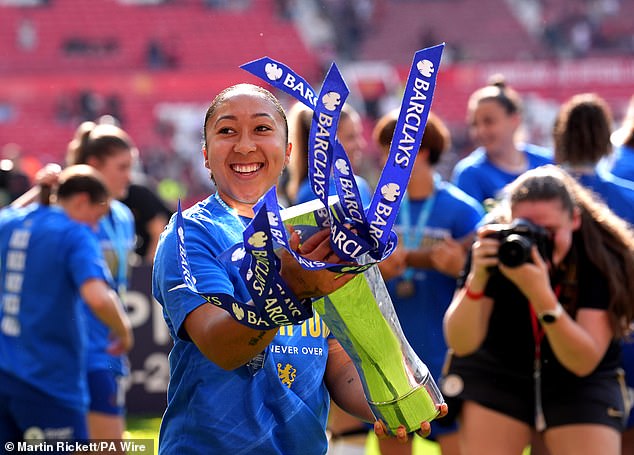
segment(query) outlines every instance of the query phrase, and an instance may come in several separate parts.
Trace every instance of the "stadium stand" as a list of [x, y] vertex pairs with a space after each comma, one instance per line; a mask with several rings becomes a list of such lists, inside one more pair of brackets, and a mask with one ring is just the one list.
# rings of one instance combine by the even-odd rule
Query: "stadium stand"
[[[240, 64], [267, 55], [300, 69], [306, 77], [315, 78], [318, 68], [316, 58], [305, 46], [297, 33], [293, 23], [276, 15], [273, 0], [254, 0], [240, 10], [213, 7], [201, 0], [182, 0], [148, 5], [124, 4], [115, 0], [86, 1], [54, 0], [37, 7], [0, 6], [0, 76], [3, 81], [0, 93], [0, 143], [8, 142], [11, 137], [17, 137], [25, 149], [59, 158], [76, 124], [86, 112], [77, 113], [80, 94], [86, 90], [92, 95], [95, 114], [107, 109], [107, 100], [119, 100], [122, 119], [133, 137], [141, 144], [152, 139], [154, 104], [164, 101], [205, 102], [228, 83], [247, 78], [238, 68]], [[151, 63], [150, 44], [158, 45], [163, 57], [162, 64]]]
[[[107, 112], [118, 116], [143, 153], [161, 143], [177, 155], [186, 147], [192, 155], [199, 151], [194, 139], [175, 146], [167, 144], [160, 125], [178, 109], [182, 121], [190, 109], [201, 109], [220, 89], [231, 83], [257, 80], [237, 68], [241, 64], [266, 54], [291, 66], [309, 80], [318, 84], [324, 67], [334, 58], [345, 72], [359, 64], [361, 77], [349, 78], [353, 96], [370, 97], [389, 95], [398, 98], [399, 85], [362, 76], [370, 64], [383, 65], [403, 79], [408, 71], [412, 54], [418, 49], [444, 41], [447, 45], [434, 107], [452, 128], [464, 125], [466, 96], [493, 72], [506, 72], [510, 83], [522, 92], [534, 93], [541, 106], [543, 96], [556, 102], [574, 91], [597, 89], [620, 112], [632, 90], [631, 62], [621, 56], [630, 55], [634, 41], [630, 19], [634, 14], [634, 2], [607, 0], [599, 2], [543, 0], [532, 13], [533, 21], [525, 21], [526, 11], [518, 8], [521, 0], [292, 0], [112, 0], [88, 1], [66, 0], [0, 0], [0, 144], [18, 141], [25, 153], [37, 155], [42, 161], [62, 161], [67, 142], [78, 122]], [[547, 41], [545, 24], [561, 24], [556, 30], [565, 34], [571, 16], [587, 19], [593, 26], [593, 42], [584, 57], [612, 58], [600, 61], [575, 60], [575, 52]], [[332, 55], [310, 47], [308, 36], [318, 34], [318, 22], [328, 21], [337, 36]], [[354, 14], [356, 27], [340, 27]], [[344, 45], [346, 38], [359, 39], [354, 47]], [[368, 104], [368, 113], [379, 108]], [[590, 10], [588, 4], [604, 6]], [[570, 71], [578, 73], [569, 80]], [[454, 131], [455, 138], [464, 134]]]

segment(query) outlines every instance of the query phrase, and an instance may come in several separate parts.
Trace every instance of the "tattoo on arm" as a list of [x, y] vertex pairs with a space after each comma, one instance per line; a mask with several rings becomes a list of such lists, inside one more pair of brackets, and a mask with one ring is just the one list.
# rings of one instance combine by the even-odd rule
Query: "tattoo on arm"
[[265, 335], [266, 333], [266, 331], [261, 331], [258, 336], [255, 336], [250, 339], [248, 343], [249, 343], [249, 345], [253, 346], [259, 343]]

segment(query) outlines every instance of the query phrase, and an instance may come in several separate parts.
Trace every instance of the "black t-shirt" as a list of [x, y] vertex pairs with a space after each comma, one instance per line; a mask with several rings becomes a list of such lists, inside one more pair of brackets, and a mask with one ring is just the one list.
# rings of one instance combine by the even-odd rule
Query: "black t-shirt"
[[148, 223], [157, 216], [162, 215], [166, 216], [166, 222], [171, 217], [172, 211], [163, 201], [159, 196], [148, 187], [141, 184], [134, 183], [129, 186], [128, 195], [122, 202], [128, 206], [132, 212], [135, 218], [136, 242], [136, 253], [142, 257], [146, 254], [150, 237], [147, 227]]
[[[490, 278], [484, 293], [495, 300], [486, 336], [480, 348], [472, 355], [457, 359], [454, 366], [463, 365], [469, 368], [477, 367], [478, 362], [484, 365], [495, 365], [509, 370], [522, 377], [532, 377], [534, 369], [535, 345], [529, 302], [516, 286], [501, 274], [494, 272]], [[552, 281], [555, 290], [565, 279], [568, 285], [559, 287], [567, 290], [558, 297], [561, 303], [569, 314], [574, 318], [578, 309], [585, 308], [607, 309], [609, 302], [609, 292], [607, 280], [599, 269], [591, 263], [585, 252], [582, 239], [576, 233], [573, 238], [573, 250], [570, 254], [575, 256], [576, 272], [573, 279], [563, 274], [556, 274]], [[551, 349], [547, 337], [543, 336], [541, 347], [542, 378], [546, 382], [574, 381], [580, 379], [560, 364]], [[620, 364], [620, 348], [618, 342], [613, 340], [596, 371], [615, 370]]]

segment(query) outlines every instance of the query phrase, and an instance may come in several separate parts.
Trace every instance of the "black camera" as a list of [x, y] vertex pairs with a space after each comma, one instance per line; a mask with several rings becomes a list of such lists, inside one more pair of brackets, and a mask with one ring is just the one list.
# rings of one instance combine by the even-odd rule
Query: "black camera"
[[531, 249], [533, 245], [536, 245], [539, 252], [543, 259], [548, 262], [552, 261], [553, 245], [551, 233], [544, 228], [524, 219], [518, 218], [511, 223], [503, 226], [500, 230], [487, 236], [500, 240], [500, 244], [498, 252], [498, 256], [500, 263], [509, 267], [517, 267], [527, 262], [531, 262]]

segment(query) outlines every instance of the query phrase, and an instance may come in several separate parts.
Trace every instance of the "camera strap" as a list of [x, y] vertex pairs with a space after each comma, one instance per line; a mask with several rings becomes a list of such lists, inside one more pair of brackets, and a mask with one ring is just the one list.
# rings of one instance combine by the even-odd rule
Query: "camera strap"
[[[537, 315], [531, 303], [529, 301], [529, 308], [531, 319], [533, 337], [535, 345], [534, 354], [534, 369], [533, 373], [534, 383], [535, 405], [535, 429], [540, 432], [546, 430], [546, 424], [542, 404], [541, 381], [541, 344], [545, 334], [543, 328], [539, 322]], [[560, 288], [558, 284], [553, 291], [559, 300]]]

